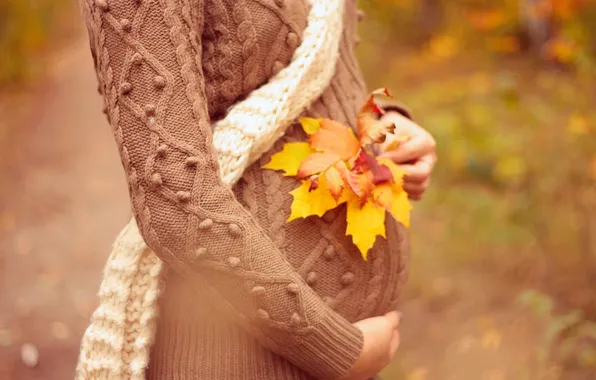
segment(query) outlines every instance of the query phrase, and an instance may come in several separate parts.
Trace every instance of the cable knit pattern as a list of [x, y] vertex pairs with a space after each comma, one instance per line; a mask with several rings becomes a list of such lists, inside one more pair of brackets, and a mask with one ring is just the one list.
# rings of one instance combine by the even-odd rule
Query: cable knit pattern
[[244, 0], [238, 0], [234, 6], [234, 18], [238, 26], [237, 33], [239, 41], [242, 45], [243, 71], [244, 78], [243, 83], [243, 92], [248, 93], [256, 87], [257, 83], [257, 72], [259, 65], [257, 57], [259, 47], [257, 44], [257, 40], [256, 31], [252, 22], [250, 13], [246, 8], [246, 4]]
[[[257, 158], [267, 161], [283, 142], [306, 139], [300, 128], [287, 128], [302, 114], [334, 117], [353, 126], [355, 111], [366, 94], [351, 50], [340, 47], [354, 43], [342, 24], [353, 25], [357, 19], [353, 0], [312, 0], [312, 5], [296, 0], [81, 0], [105, 106], [127, 177], [135, 217], [121, 233], [108, 260], [99, 294], [100, 303], [84, 336], [77, 371], [77, 379], [284, 379], [334, 379], [345, 373], [357, 357], [362, 343], [360, 332], [349, 324], [358, 318], [377, 315], [392, 308], [403, 280], [403, 231], [394, 230], [394, 239], [376, 243], [369, 262], [363, 262], [345, 234], [345, 210], [328, 214], [324, 222], [314, 217], [286, 224], [295, 180], [258, 168]], [[284, 34], [282, 51], [271, 56], [267, 45], [281, 39], [263, 34], [268, 25], [277, 25]], [[284, 63], [290, 54], [292, 61], [271, 77], [268, 60]], [[249, 95], [221, 115], [222, 97], [233, 100]], [[245, 207], [236, 201], [230, 188], [244, 175], [234, 190]]]
[[224, 79], [220, 90], [223, 97], [229, 100], [233, 98], [234, 94], [233, 90], [235, 77], [230, 67], [232, 51], [230, 47], [231, 41], [230, 31], [225, 22], [225, 20], [228, 16], [226, 12], [224, 4], [221, 0], [213, 0], [210, 6], [205, 8], [206, 14], [213, 23], [211, 26], [214, 32], [220, 41], [216, 46], [216, 50], [219, 54], [219, 63], [215, 66]]
[[[320, 90], [327, 86], [335, 70], [335, 65], [329, 65], [329, 61], [336, 62], [339, 54], [339, 38], [333, 34], [342, 31], [343, 1], [316, 2], [309, 14], [308, 27], [304, 34], [304, 41], [297, 49], [290, 65], [273, 77], [270, 83], [252, 92], [248, 100], [239, 103], [230, 110], [226, 118], [216, 124], [215, 128], [214, 144], [216, 151], [220, 153], [219, 164], [225, 174], [223, 180], [228, 183], [234, 183], [240, 178], [244, 169], [272, 147], [275, 141], [282, 136], [285, 129], [315, 100], [320, 96]], [[298, 97], [293, 89], [301, 89]]]

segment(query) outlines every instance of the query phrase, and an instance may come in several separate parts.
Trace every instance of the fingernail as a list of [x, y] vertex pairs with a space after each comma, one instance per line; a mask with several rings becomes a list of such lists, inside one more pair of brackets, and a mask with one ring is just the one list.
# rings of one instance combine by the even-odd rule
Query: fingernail
[[401, 322], [403, 313], [400, 311], [396, 311], [398, 317], [400, 322]]

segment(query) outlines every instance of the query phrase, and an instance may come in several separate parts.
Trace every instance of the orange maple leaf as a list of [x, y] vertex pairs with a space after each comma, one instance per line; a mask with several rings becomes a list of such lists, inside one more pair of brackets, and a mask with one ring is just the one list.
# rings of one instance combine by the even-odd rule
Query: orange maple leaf
[[312, 148], [320, 152], [327, 153], [332, 153], [338, 155], [343, 160], [347, 160], [355, 156], [358, 152], [360, 148], [360, 143], [351, 129], [338, 122], [328, 119], [322, 119], [320, 129], [310, 136], [310, 144]]
[[330, 193], [336, 201], [340, 198], [345, 187], [345, 183], [340, 170], [336, 166], [332, 166], [326, 170], [325, 175], [326, 182]]
[[310, 177], [314, 175], [317, 175], [325, 171], [337, 162], [340, 161], [340, 157], [336, 154], [332, 153], [318, 153], [318, 152], [309, 155], [302, 161], [299, 168], [296, 176], [300, 179], [305, 179]]

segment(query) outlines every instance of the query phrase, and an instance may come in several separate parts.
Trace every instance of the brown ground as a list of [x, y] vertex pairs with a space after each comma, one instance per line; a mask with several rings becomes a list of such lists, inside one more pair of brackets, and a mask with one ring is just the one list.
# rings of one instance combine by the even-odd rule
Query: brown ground
[[[109, 128], [103, 116], [89, 54], [84, 41], [71, 46], [53, 65], [50, 81], [30, 91], [34, 95], [21, 99], [5, 99], [0, 114], [12, 116], [0, 123], [16, 123], [10, 146], [0, 152], [2, 175], [0, 187], [0, 359], [0, 380], [59, 379], [72, 378], [81, 334], [96, 303], [95, 295], [102, 268], [114, 238], [129, 216], [125, 181]], [[502, 284], [497, 288], [480, 275], [466, 275], [438, 280], [435, 294], [430, 298], [409, 296], [404, 305], [403, 342], [396, 365], [384, 375], [386, 379], [433, 380], [484, 380], [527, 379], [518, 370], [527, 367], [537, 336], [535, 321], [512, 305], [517, 289], [504, 289]], [[31, 343], [39, 349], [39, 366], [30, 369], [22, 363], [20, 349], [23, 343]]]
[[[8, 99], [9, 109], [2, 112], [13, 116], [18, 124], [9, 129], [19, 132], [11, 138], [11, 145], [1, 154], [3, 169], [0, 190], [0, 304], [0, 379], [72, 379], [79, 340], [95, 303], [101, 268], [110, 249], [111, 242], [129, 216], [126, 186], [111, 133], [101, 111], [101, 100], [95, 91], [96, 83], [88, 50], [82, 46], [67, 50], [53, 65], [49, 82], [32, 90], [34, 96], [16, 103]], [[28, 369], [21, 362], [19, 351], [23, 342], [31, 342], [39, 349], [40, 359], [38, 368]]]

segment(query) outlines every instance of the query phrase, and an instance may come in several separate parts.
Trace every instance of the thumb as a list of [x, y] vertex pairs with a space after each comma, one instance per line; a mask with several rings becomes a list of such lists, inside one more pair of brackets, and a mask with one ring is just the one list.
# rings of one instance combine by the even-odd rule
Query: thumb
[[400, 334], [398, 329], [397, 329], [393, 331], [393, 332], [390, 344], [389, 354], [392, 359], [394, 356], [400, 344]]
[[394, 311], [387, 313], [384, 317], [388, 320], [393, 329], [397, 329], [399, 326], [401, 318], [401, 313], [396, 311]]

